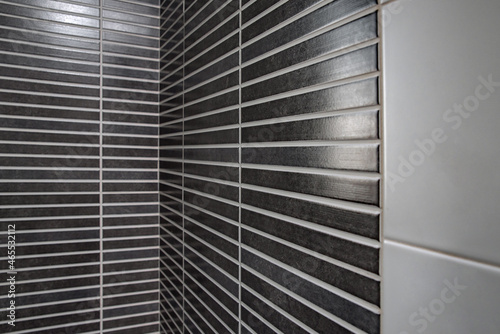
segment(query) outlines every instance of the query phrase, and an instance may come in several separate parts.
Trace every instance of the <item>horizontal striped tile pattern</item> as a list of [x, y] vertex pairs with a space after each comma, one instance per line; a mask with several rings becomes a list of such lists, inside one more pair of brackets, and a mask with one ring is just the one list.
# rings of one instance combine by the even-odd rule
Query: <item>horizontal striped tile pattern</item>
[[167, 333], [380, 333], [380, 310], [379, 235], [380, 231], [379, 114], [378, 96], [379, 70], [376, 0], [302, 1], [180, 1], [166, 1], [162, 14], [160, 147], [162, 330]]
[[[0, 183], [0, 220], [1, 248], [7, 250], [7, 225], [16, 224], [16, 326], [11, 329], [2, 315], [0, 332], [39, 333], [104, 333], [109, 332], [158, 333], [158, 73], [159, 5], [157, 1], [79, 0], [75, 1], [43, 0], [6, 0], [0, 2]], [[2, 251], [0, 266], [3, 274], [7, 269], [6, 253]], [[9, 301], [5, 293], [0, 298], [0, 307], [5, 310]], [[2, 289], [8, 288], [2, 274]]]

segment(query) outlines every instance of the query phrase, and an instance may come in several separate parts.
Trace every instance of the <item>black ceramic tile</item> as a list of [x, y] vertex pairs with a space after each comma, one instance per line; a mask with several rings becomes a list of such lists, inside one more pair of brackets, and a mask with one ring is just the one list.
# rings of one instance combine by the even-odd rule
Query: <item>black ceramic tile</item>
[[23, 231], [26, 231], [36, 229], [45, 229], [43, 230], [52, 229], [67, 229], [82, 228], [99, 227], [99, 218], [86, 218], [64, 219], [54, 219], [53, 218], [46, 220], [37, 220], [17, 221], [15, 222], [21, 226]]
[[239, 197], [239, 189], [236, 187], [219, 183], [207, 181], [184, 177], [184, 187], [201, 192], [206, 193], [210, 195], [228, 199], [237, 202]]
[[205, 260], [194, 253], [192, 251], [190, 248], [185, 247], [185, 258], [190, 261], [184, 261], [184, 268], [188, 273], [193, 270], [189, 268], [194, 264], [197, 268], [217, 282], [224, 288], [229, 292], [236, 298], [238, 298], [238, 284], [233, 280], [229, 278], [228, 273], [222, 271]]
[[[147, 269], [154, 269], [158, 268], [158, 260], [149, 260], [147, 261], [139, 261], [123, 263], [104, 264], [103, 267], [104, 273], [118, 272], [127, 271]], [[143, 283], [136, 285], [131, 284], [125, 288], [126, 287], [121, 287], [122, 293], [136, 291], [152, 290], [157, 288], [157, 281], [152, 283]], [[104, 294], [109, 294], [110, 291], [113, 291], [113, 287], [108, 289], [105, 289]]]
[[[267, 14], [253, 23], [242, 31], [242, 42], [244, 43], [284, 21], [298, 14], [302, 11], [320, 2], [320, 0], [305, 0], [298, 2], [287, 2]], [[261, 12], [275, 3], [277, 1], [258, 1], [243, 11], [242, 15], [243, 23], [244, 23], [250, 18]]]
[[[48, 21], [70, 23], [76, 25], [92, 28], [100, 28], [100, 23], [98, 19], [84, 17], [75, 15], [65, 14], [53, 11], [36, 9], [31, 8], [12, 5], [2, 4], [2, 13], [6, 14], [38, 19], [44, 20]], [[38, 3], [43, 4], [47, 3], [52, 4], [56, 3], [55, 1], [43, 2], [39, 1]], [[61, 5], [71, 6], [71, 5], [63, 3], [58, 3]], [[96, 11], [96, 9], [91, 9], [87, 9], [91, 11]]]
[[184, 149], [184, 159], [189, 160], [217, 161], [224, 162], [238, 162], [238, 148], [206, 148], [200, 149]]
[[[20, 305], [26, 305], [46, 303], [76, 299], [81, 299], [99, 298], [100, 288], [91, 287], [86, 289], [76, 289], [68, 291], [58, 292], [53, 292], [49, 294], [37, 294], [21, 296], [16, 296], [16, 304], [18, 301]], [[17, 328], [17, 321], [16, 323], [16, 330]]]
[[[12, 193], [35, 192], [99, 192], [99, 183], [75, 183], [71, 182], [51, 183], [42, 182], [38, 183], [34, 182], [15, 182], [17, 183], [11, 182], [13, 183], [2, 183], [2, 191], [5, 193]], [[0, 177], [3, 179], [7, 179], [7, 177], [0, 173]]]
[[[97, 29], [83, 28], [77, 26], [47, 21], [32, 20], [24, 17], [22, 18], [18, 18], [0, 15], [1, 21], [3, 25], [30, 30], [44, 32], [73, 36], [81, 38], [90, 38], [98, 40], [99, 38], [99, 32]], [[12, 13], [15, 15], [20, 15], [16, 11], [14, 6], [8, 6], [7, 11], [4, 11], [2, 6], [2, 14], [7, 14]], [[35, 12], [26, 8], [20, 7], [24, 10], [26, 14], [32, 14]], [[42, 16], [43, 11], [38, 11], [38, 16]], [[52, 13], [57, 15], [59, 13]], [[92, 20], [98, 22], [98, 20]]]
[[116, 168], [139, 169], [153, 169], [157, 168], [158, 161], [154, 160], [134, 160], [114, 159], [103, 159], [103, 168]]
[[241, 193], [242, 203], [247, 204], [267, 210], [272, 211], [300, 219], [312, 222], [344, 231], [357, 234], [378, 240], [379, 236], [379, 215], [374, 213], [367, 213], [362, 211], [350, 210], [329, 205], [321, 204], [293, 198], [245, 189], [243, 188]]
[[[272, 6], [279, 2], [279, 0], [269, 0], [267, 1], [257, 1], [252, 4], [244, 9], [241, 14], [242, 20], [242, 25], [246, 24], [247, 22], [263, 12]], [[245, 4], [244, 2], [243, 5]]]
[[54, 280], [32, 283], [20, 283], [16, 284], [16, 292], [21, 294], [39, 291], [42, 290], [50, 290], [65, 289], [76, 288], [88, 285], [88, 286], [99, 285], [100, 276], [95, 276], [91, 277], [71, 279], [66, 278], [63, 280]]
[[[331, 3], [309, 14], [262, 38], [242, 50], [242, 61], [245, 62], [251, 59], [291, 41], [339, 20], [376, 4], [376, 0], [339, 0]], [[270, 13], [268, 19], [271, 25], [275, 24], [276, 20], [275, 16]], [[243, 40], [247, 41], [247, 38], [255, 34], [250, 32], [249, 26], [248, 31], [244, 36]], [[251, 27], [262, 27], [257, 20]], [[289, 6], [300, 6], [298, 3], [290, 2]], [[318, 2], [318, 0], [312, 0], [310, 1]]]
[[230, 260], [224, 256], [218, 251], [206, 245], [200, 241], [189, 234], [186, 233], [184, 236], [184, 242], [187, 247], [189, 247], [217, 265], [222, 269], [235, 278], [239, 277], [238, 276], [238, 267], [236, 263]]
[[281, 93], [288, 91], [318, 84], [346, 78], [375, 71], [378, 69], [378, 61], [376, 45], [351, 52], [341, 56], [299, 69], [249, 86], [242, 89], [242, 100], [243, 102]]
[[99, 300], [95, 299], [92, 300], [82, 301], [51, 305], [41, 306], [23, 309], [19, 309], [15, 316], [19, 316], [19, 319], [29, 318], [35, 316], [55, 314], [60, 313], [80, 311], [88, 309], [92, 309], [99, 308]]
[[103, 254], [103, 261], [129, 260], [133, 259], [140, 260], [149, 259], [158, 257], [158, 248], [153, 248], [155, 249], [139, 250], [107, 252]]
[[[158, 124], [158, 116], [153, 116], [141, 114], [130, 114], [120, 113], [116, 112], [114, 113], [105, 112], [102, 117], [103, 121], [108, 122], [130, 123]], [[112, 91], [105, 89], [102, 94], [106, 97], [121, 98], [120, 96], [122, 92], [120, 91]], [[148, 97], [148, 101], [150, 99], [154, 101], [154, 98], [158, 98], [156, 94], [136, 94], [135, 97]], [[117, 95], [115, 96], [109, 96], [111, 95]]]
[[200, 271], [193, 266], [186, 267], [186, 272], [198, 282], [202, 283], [205, 289], [206, 289], [221, 302], [226, 306], [233, 315], [238, 316], [238, 302], [217, 285], [210, 280]]
[[[97, 322], [84, 326], [84, 330], [99, 330], [99, 311], [93, 311], [91, 312], [74, 313], [70, 316], [66, 315], [53, 317], [45, 317], [39, 318], [35, 321], [16, 321], [16, 331], [20, 331], [32, 329], [39, 333], [38, 329], [44, 328], [44, 327], [75, 323], [93, 320]], [[69, 329], [70, 328], [74, 328], [74, 325], [70, 325]]]
[[80, 171], [76, 170], [72, 171], [60, 170], [8, 170], [0, 170], [0, 179], [11, 179], [28, 180], [32, 179], [45, 180], [45, 179], [50, 180], [75, 180], [79, 179], [90, 180], [99, 180], [99, 171]]
[[62, 58], [92, 62], [99, 62], [99, 53], [94, 53], [79, 51], [71, 51], [62, 49], [50, 48], [46, 47], [34, 46], [26, 44], [19, 44], [11, 42], [0, 42], [0, 50], [3, 51], [20, 53], [25, 55], [29, 54], [39, 56], [44, 56]]
[[377, 81], [373, 79], [361, 81], [320, 90], [308, 93], [295, 95], [288, 97], [242, 108], [242, 122], [246, 122], [265, 119], [310, 113], [332, 111], [351, 108], [374, 105], [378, 104], [378, 88]]
[[[211, 312], [210, 310], [212, 310], [210, 306], [208, 308], [201, 303], [198, 298], [200, 297], [192, 293], [189, 289], [185, 289], [185, 299], [200, 313], [204, 320], [208, 322], [216, 331], [218, 333], [225, 333], [229, 332], [227, 328], [213, 315], [219, 308], [217, 308]], [[206, 302], [206, 300], [203, 301]]]
[[[0, 153], [25, 154], [33, 154], [56, 155], [79, 155], [81, 159], [85, 156], [99, 156], [99, 148], [97, 147], [66, 146], [44, 145], [32, 145], [10, 144], [3, 144], [0, 148]], [[61, 165], [57, 165], [57, 167], [71, 167], [69, 159]]]
[[106, 145], [111, 145], [136, 146], [158, 146], [158, 142], [157, 138], [148, 138], [132, 137], [110, 136], [103, 136], [103, 144]]
[[4, 218], [14, 218], [37, 217], [46, 217], [69, 216], [80, 216], [95, 215], [99, 215], [99, 206], [87, 206], [85, 207], [77, 207], [73, 208], [69, 207], [58, 207], [36, 208], [14, 208], [0, 209], [0, 215]]
[[154, 280], [158, 278], [158, 271], [153, 269], [153, 270], [142, 272], [119, 274], [103, 275], [103, 283], [106, 285], [112, 284], [107, 289], [108, 295], [112, 295], [119, 294], [118, 290], [122, 289], [115, 284], [128, 282], [150, 280]]
[[103, 124], [102, 129], [103, 127], [103, 133], [110, 134], [127, 134], [148, 135], [157, 135], [158, 131], [158, 128], [154, 126], [132, 126], [113, 124]]
[[157, 72], [152, 71], [148, 70], [130, 69], [130, 68], [115, 67], [103, 66], [103, 74], [106, 75], [122, 77], [142, 79], [149, 80], [157, 80], [158, 76]]
[[237, 66], [239, 62], [239, 57], [237, 52], [230, 55], [211, 65], [205, 69], [189, 77], [184, 80], [184, 86], [186, 89], [198, 84], [229, 70]]
[[[350, 333], [351, 331], [343, 327], [322, 315], [316, 311], [276, 288], [246, 270], [242, 269], [242, 281], [255, 291], [286, 311], [297, 318], [299, 318], [301, 321], [315, 330], [319, 333]], [[248, 300], [249, 298], [245, 295], [245, 299]], [[338, 301], [336, 304], [339, 305]]]
[[[104, 77], [103, 80], [103, 87], [115, 87], [122, 88], [137, 89], [154, 91], [158, 91], [159, 84], [154, 82], [147, 82], [135, 80], [129, 80], [112, 78], [108, 78]], [[140, 48], [136, 50], [141, 50]]]
[[[82, 264], [86, 264], [94, 262], [99, 262], [99, 255], [97, 252], [96, 254], [74, 255], [60, 255], [56, 257], [52, 256], [32, 258], [26, 258], [21, 261], [16, 261], [16, 268], [21, 269], [35, 267], [42, 267], [59, 265]], [[7, 261], [5, 264], [1, 264], [1, 269], [6, 270], [7, 268]]]
[[379, 251], [378, 249], [345, 240], [304, 227], [278, 219], [270, 217], [247, 210], [242, 209], [241, 216], [241, 220], [242, 224], [252, 227], [300, 246], [311, 249], [314, 252], [320, 253], [360, 268], [371, 271], [375, 271], [378, 269]]
[[9, 166], [36, 167], [62, 167], [87, 168], [99, 168], [99, 159], [82, 159], [60, 158], [39, 158], [31, 157], [27, 158], [21, 157], [2, 157], [2, 161], [1, 165], [4, 167]]
[[[238, 321], [235, 316], [228, 312], [215, 301], [214, 297], [211, 296], [200, 287], [200, 283], [193, 280], [187, 275], [184, 282], [189, 290], [185, 290], [188, 296], [192, 293], [199, 299], [211, 310], [234, 332], [238, 332]], [[219, 328], [220, 332], [224, 332], [223, 326]], [[195, 300], [190, 298], [193, 302]], [[209, 315], [206, 312], [205, 315]]]
[[[280, 331], [284, 333], [289, 333], [306, 334], [310, 332], [308, 331], [297, 324], [281, 313], [280, 311], [273, 308], [264, 302], [261, 298], [257, 297], [245, 287], [241, 287], [241, 298], [242, 302], [274, 326]], [[256, 318], [250, 313], [245, 313], [241, 319], [259, 333], [274, 333], [274, 331], [270, 332], [266, 325], [260, 321], [256, 321]], [[290, 301], [283, 298], [283, 295], [276, 291], [276, 297], [281, 297], [283, 301]]]
[[154, 17], [150, 17], [141, 15], [135, 15], [130, 13], [126, 13], [108, 10], [104, 9], [102, 17], [105, 19], [110, 19], [118, 21], [122, 21], [130, 23], [134, 23], [154, 27], [158, 27], [159, 23], [159, 19]]
[[32, 67], [34, 61], [38, 61], [37, 66], [38, 68], [42, 68], [62, 70], [95, 74], [99, 74], [99, 66], [92, 64], [87, 64], [64, 61], [65, 60], [51, 60], [45, 59], [41, 61], [37, 58], [23, 56], [19, 55], [2, 54], [2, 63], [7, 64]]
[[[74, 242], [72, 243], [61, 243], [59, 244], [55, 243], [48, 245], [43, 245], [29, 246], [25, 245], [16, 249], [16, 255], [30, 255], [56, 253], [84, 252], [92, 252], [99, 251], [100, 247], [99, 242]], [[21, 235], [18, 234], [19, 242], [31, 242], [33, 238], [26, 238], [24, 233]], [[50, 237], [51, 241], [56, 240], [51, 238]], [[37, 234], [43, 234], [42, 232]], [[70, 240], [74, 238], [68, 238]]]
[[300, 140], [365, 140], [378, 139], [378, 111], [376, 111], [353, 113], [349, 113], [323, 118], [310, 119], [298, 121], [268, 124], [257, 126], [242, 128], [242, 143], [257, 142], [287, 141]]
[[19, 4], [42, 8], [51, 9], [77, 14], [83, 14], [89, 16], [94, 16], [99, 17], [99, 9], [91, 7], [72, 4], [67, 3], [59, 1], [47, 0], [14, 0], [15, 4]]
[[158, 224], [158, 217], [152, 216], [144, 216], [140, 217], [129, 217], [125, 220], [121, 217], [113, 218], [109, 217], [105, 217], [103, 218], [103, 222], [104, 226], [111, 226], [134, 225], [154, 225]]
[[[121, 100], [130, 100], [139, 101], [154, 102], [158, 102], [158, 94], [152, 93], [141, 93], [134, 91], [128, 91], [107, 89], [103, 89], [102, 97], [110, 99]], [[132, 119], [131, 115], [126, 115], [128, 117], [124, 117], [125, 115], [120, 115], [121, 119]], [[158, 123], [157, 122], [157, 118], [155, 121], [149, 121], [145, 123]], [[138, 120], [134, 122], [140, 123], [144, 123], [143, 121]], [[117, 120], [120, 121], [120, 119]]]
[[138, 228], [136, 227], [134, 228], [109, 229], [104, 230], [103, 234], [104, 238], [118, 238], [138, 236], [145, 236], [156, 235], [158, 232], [157, 227], [146, 227]]
[[[255, 331], [260, 334], [275, 334], [276, 332], [263, 322], [255, 315], [249, 311], [250, 307], [247, 308], [244, 304], [241, 307], [241, 318], [242, 322]], [[275, 311], [265, 306], [265, 310], [262, 309], [262, 302], [256, 299], [252, 302], [252, 306], [257, 308], [264, 312], [267, 311], [270, 313], [275, 312]], [[243, 323], [241, 327], [242, 328], [241, 333], [252, 333], [245, 329]]]
[[144, 36], [136, 36], [118, 32], [116, 31], [102, 31], [103, 41], [110, 41], [128, 44], [134, 46], [143, 46], [151, 48], [158, 48], [158, 39], [154, 38], [148, 38]]
[[104, 8], [115, 8], [124, 11], [133, 13], [142, 14], [153, 16], [158, 16], [159, 13], [159, 9], [151, 6], [134, 4], [133, 3], [115, 0], [101, 0]]
[[247, 163], [273, 165], [308, 167], [348, 170], [369, 171], [374, 172], [378, 172], [378, 144], [352, 144], [344, 145], [297, 147], [279, 147], [257, 148], [242, 148], [242, 162]]
[[198, 145], [221, 144], [230, 144], [232, 143], [237, 144], [239, 139], [239, 128], [234, 128], [236, 129], [231, 129], [214, 131], [198, 133], [194, 134], [184, 135], [184, 146], [193, 145]]
[[[24, 129], [58, 130], [80, 132], [78, 131], [91, 132], [99, 132], [99, 125], [95, 123], [90, 123], [62, 121], [46, 121], [25, 119], [5, 118], [0, 118], [0, 121], [3, 127], [7, 128]], [[69, 138], [74, 139], [78, 138], [80, 143], [90, 143], [95, 144], [95, 140], [96, 136], [92, 135], [83, 136], [65, 135]], [[61, 137], [54, 135], [50, 138], [54, 140]], [[35, 139], [38, 135], [33, 134], [31, 140]], [[47, 136], [47, 133], [40, 136]], [[81, 150], [88, 150], [86, 148]], [[26, 137], [26, 134], [22, 135]]]
[[158, 297], [158, 293], [145, 293], [143, 294], [135, 295], [120, 297], [105, 298], [103, 301], [103, 305], [106, 307], [112, 306], [129, 304], [145, 302], [146, 301], [153, 301], [157, 299]]
[[196, 53], [191, 49], [185, 52], [190, 58], [198, 57], [185, 66], [185, 75], [188, 75], [192, 73], [202, 67], [222, 56], [228, 54], [232, 51], [239, 47], [239, 36], [236, 34], [225, 40], [219, 44], [214, 48], [211, 49], [207, 52], [200, 55]]
[[[77, 110], [64, 110], [47, 108], [0, 105], [0, 113], [3, 115], [12, 115], [27, 116], [47, 118], [74, 119], [94, 121], [99, 121], [99, 112], [95, 111]], [[89, 142], [92, 137], [90, 136], [77, 136], [70, 134], [53, 134], [37, 133], [28, 135], [35, 138], [42, 136], [45, 136], [47, 141], [55, 141], [67, 142], [69, 138], [80, 138], [79, 142]], [[98, 132], [97, 127], [90, 128], [85, 126], [85, 131], [90, 132]], [[70, 126], [73, 124], [61, 123], [61, 126]], [[98, 143], [95, 140], [90, 143]], [[22, 132], [17, 135], [22, 136]], [[78, 129], [75, 125], [74, 130]], [[62, 130], [67, 128], [61, 128]], [[55, 139], [48, 139], [53, 138]]]
[[140, 194], [104, 194], [103, 197], [103, 202], [106, 203], [117, 203], [138, 202], [154, 202], [158, 200], [158, 194], [156, 193], [142, 193]]
[[158, 65], [157, 61], [151, 60], [139, 59], [133, 58], [121, 57], [113, 55], [103, 55], [103, 62], [106, 64], [110, 64], [142, 68], [147, 69], [157, 69]]
[[82, 108], [97, 109], [99, 108], [99, 101], [97, 100], [81, 99], [51, 96], [47, 95], [33, 95], [29, 94], [9, 93], [0, 93], [0, 100], [4, 102], [19, 103], [23, 103], [41, 105], [45, 105], [62, 106]]
[[152, 37], [159, 37], [159, 30], [157, 29], [146, 27], [135, 25], [108, 21], [104, 20], [103, 23], [103, 29], [122, 32], [129, 33], [137, 35]]
[[14, 196], [8, 195], [0, 195], [0, 205], [10, 206], [11, 205], [27, 205], [31, 204], [35, 205], [54, 204], [76, 204], [95, 203], [99, 203], [99, 195], [46, 195], [44, 196], [34, 195]]
[[188, 61], [193, 57], [201, 53], [206, 50], [208, 45], [212, 45], [216, 43], [223, 38], [229, 34], [233, 32], [238, 28], [239, 22], [238, 17], [236, 16], [220, 27], [205, 37], [199, 42], [193, 46], [186, 52], [185, 56], [185, 60]]
[[146, 304], [134, 306], [130, 306], [118, 308], [106, 309], [103, 312], [103, 317], [105, 318], [122, 317], [126, 317], [132, 315], [132, 314], [147, 313], [158, 311], [158, 303], [150, 303]]
[[[186, 38], [186, 47], [191, 45], [202, 37], [237, 11], [239, 7], [238, 0], [233, 0], [223, 7], [225, 0], [214, 0], [195, 17], [186, 24], [186, 34], [190, 34]], [[214, 11], [218, 12], [197, 28], [196, 27], [202, 22]], [[196, 28], [196, 30], [191, 33], [191, 31]]]
[[154, 249], [156, 252], [154, 256], [158, 256], [158, 249], [157, 247], [159, 243], [158, 241], [157, 235], [154, 235], [149, 238], [133, 239], [127, 240], [123, 240], [103, 241], [103, 249], [107, 250], [114, 249], [125, 249], [129, 248], [131, 249], [135, 248], [148, 247], [155, 247]]
[[142, 180], [146, 181], [147, 180], [157, 180], [157, 172], [153, 172], [147, 171], [148, 172], [132, 171], [104, 171], [102, 176], [103, 180]]
[[[42, 80], [51, 81], [57, 81], [71, 83], [75, 83], [99, 86], [99, 78], [90, 76], [76, 75], [50, 72], [24, 69], [0, 66], [0, 70], [3, 76], [14, 78], [21, 78]], [[26, 88], [13, 86], [9, 87], [3, 87], [6, 89], [18, 89], [23, 90], [28, 88], [35, 89], [32, 91], [45, 91], [37, 89], [40, 88], [34, 85], [40, 85], [40, 83], [36, 84], [32, 84]], [[66, 89], [76, 89], [76, 92], [81, 91], [85, 91], [83, 88], [73, 87]], [[79, 95], [100, 96], [98, 95], [91, 94], [76, 94]], [[57, 88], [62, 86], [50, 85], [50, 87]], [[92, 88], [85, 88], [90, 92], [92, 92]], [[57, 91], [49, 90], [47, 91], [57, 93]], [[15, 84], [15, 81], [10, 81], [11, 84]], [[27, 85], [31, 83], [26, 82], [23, 84]]]
[[364, 177], [324, 175], [273, 171], [249, 169], [242, 169], [242, 170], [242, 183], [245, 183], [313, 195], [325, 197], [341, 199], [350, 201], [371, 204], [378, 204], [379, 198], [379, 179], [368, 179]]
[[158, 205], [132, 205], [122, 206], [115, 205], [111, 206], [105, 206], [103, 209], [103, 215], [125, 215], [142, 214], [140, 213], [147, 214], [153, 214], [158, 212]]
[[110, 329], [118, 327], [124, 327], [129, 326], [138, 325], [151, 322], [158, 322], [158, 314], [149, 314], [147, 315], [142, 315], [138, 316], [120, 317], [116, 319], [112, 320], [107, 320], [103, 322], [103, 329]]
[[146, 192], [157, 191], [158, 189], [158, 183], [153, 181], [145, 182], [138, 183], [123, 183], [103, 182], [103, 192], [118, 192], [122, 191], [129, 192], [137, 191], [141, 192], [142, 191]]
[[[326, 282], [353, 295], [366, 300], [376, 305], [380, 305], [380, 282], [340, 267], [330, 265], [326, 265], [321, 261], [313, 260], [314, 265], [311, 271], [314, 275], [314, 270], [318, 269], [318, 276], [324, 275], [328, 275]], [[293, 291], [297, 289], [297, 279], [291, 279], [296, 276], [288, 271], [242, 248], [241, 253], [241, 261], [246, 265], [261, 273], [273, 281]], [[310, 300], [317, 305], [322, 298], [312, 294]], [[321, 297], [323, 289], [311, 284], [312, 291], [319, 291]], [[310, 261], [310, 260], [299, 255], [299, 259]], [[300, 252], [295, 253], [300, 255]]]
[[307, 40], [243, 68], [242, 71], [242, 83], [254, 79], [267, 74], [325, 54], [330, 52], [339, 50], [377, 37], [376, 32], [376, 14], [371, 14], [367, 16], [327, 32], [311, 39]]
[[214, 94], [220, 91], [228, 89], [238, 84], [239, 80], [239, 74], [237, 70], [220, 78], [210, 82], [202, 86], [195, 89], [184, 94], [185, 104], [202, 98], [209, 95]]
[[203, 196], [186, 191], [184, 195], [184, 201], [192, 204], [198, 207], [223, 216], [236, 221], [238, 220], [238, 208], [230, 204]]
[[187, 216], [203, 225], [213, 229], [235, 240], [238, 240], [238, 227], [206, 213], [198, 210], [190, 206], [185, 206], [184, 212]]
[[18, 90], [26, 92], [49, 93], [69, 95], [75, 95], [93, 97], [99, 97], [99, 89], [95, 88], [71, 87], [60, 85], [37, 83], [28, 82], [24, 81], [12, 80], [3, 79], [0, 83], [0, 89]]
[[202, 227], [200, 224], [192, 222], [189, 220], [185, 220], [184, 225], [184, 229], [200, 239], [208, 243], [214, 247], [232, 257], [236, 260], [238, 259], [238, 251], [239, 247], [233, 243], [230, 242], [222, 238]]
[[[99, 51], [99, 43], [86, 40], [79, 40], [62, 36], [58, 36], [58, 37], [39, 34], [28, 31], [21, 31], [13, 29], [7, 29], [4, 26], [0, 32], [0, 36], [5, 39], [11, 39], [17, 41], [24, 41], [38, 43], [46, 45], [62, 46], [64, 47], [82, 49], [86, 50]], [[15, 18], [8, 18], [13, 22], [11, 23], [17, 22]], [[30, 28], [29, 26], [24, 28]]]

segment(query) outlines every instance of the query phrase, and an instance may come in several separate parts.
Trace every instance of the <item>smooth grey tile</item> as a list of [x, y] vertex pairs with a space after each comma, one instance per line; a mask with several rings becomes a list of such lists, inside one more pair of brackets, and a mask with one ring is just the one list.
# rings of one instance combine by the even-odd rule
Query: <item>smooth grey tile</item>
[[151, 6], [143, 5], [127, 2], [115, 0], [101, 0], [104, 8], [115, 8], [124, 11], [133, 13], [142, 14], [153, 16], [159, 16], [159, 9]]

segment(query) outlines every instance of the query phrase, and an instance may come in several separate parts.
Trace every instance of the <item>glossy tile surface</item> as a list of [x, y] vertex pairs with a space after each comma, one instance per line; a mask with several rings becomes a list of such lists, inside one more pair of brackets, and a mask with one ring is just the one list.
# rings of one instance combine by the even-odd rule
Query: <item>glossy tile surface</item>
[[[437, 4], [426, 1], [414, 3], [404, 2], [402, 13], [392, 16], [392, 23], [385, 28], [385, 90], [394, 92], [386, 95], [386, 172], [391, 178], [386, 184], [385, 235], [390, 238], [494, 264], [500, 265], [498, 238], [500, 234], [498, 198], [500, 181], [495, 167], [499, 153], [497, 128], [500, 123], [498, 86], [500, 58], [495, 55], [500, 46], [500, 39], [495, 31], [499, 25], [494, 14], [500, 10], [499, 2], [484, 0], [475, 5], [463, 1], [457, 2], [447, 1]], [[405, 71], [412, 88], [397, 84], [402, 67], [409, 70]], [[421, 22], [417, 19], [431, 8], [434, 14], [427, 17], [425, 29], [415, 29]], [[410, 56], [418, 48], [433, 49], [432, 54]], [[466, 29], [456, 21], [456, 17], [466, 17], [471, 27]], [[447, 43], [440, 43], [446, 35]], [[404, 201], [409, 195], [412, 201]]]

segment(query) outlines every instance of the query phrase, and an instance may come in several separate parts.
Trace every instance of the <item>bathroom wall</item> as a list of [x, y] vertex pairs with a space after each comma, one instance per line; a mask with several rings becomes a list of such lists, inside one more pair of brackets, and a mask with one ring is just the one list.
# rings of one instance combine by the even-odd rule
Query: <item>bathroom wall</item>
[[500, 48], [499, 23], [500, 3], [494, 0], [464, 1], [399, 0], [385, 3], [383, 9], [383, 55], [385, 126], [385, 179], [383, 269], [383, 332], [392, 334], [427, 333], [498, 333], [500, 326], [498, 314], [500, 287], [500, 223], [498, 157], [500, 153], [498, 127], [500, 123]]
[[[158, 328], [158, 75], [159, 4], [156, 0], [147, 1], [83, 0], [74, 1], [29, 0], [0, 1], [0, 180], [0, 230], [1, 236], [0, 333], [156, 333]], [[15, 225], [15, 270], [9, 270], [7, 260], [7, 234], [9, 225]], [[16, 310], [15, 328], [7, 324], [6, 309], [11, 301], [15, 301]], [[15, 276], [15, 298], [8, 298], [9, 284], [5, 278]]]
[[379, 99], [378, 14], [375, 0], [307, 1], [256, 1], [240, 0], [186, 1], [163, 1], [161, 18], [160, 163], [161, 330], [166, 333], [380, 333], [380, 286], [379, 253], [380, 248]]

